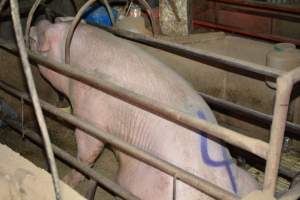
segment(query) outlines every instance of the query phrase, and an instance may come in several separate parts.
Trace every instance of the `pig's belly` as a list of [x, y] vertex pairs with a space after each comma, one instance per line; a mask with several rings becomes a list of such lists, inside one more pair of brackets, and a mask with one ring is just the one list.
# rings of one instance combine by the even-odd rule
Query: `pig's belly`
[[126, 155], [122, 153], [118, 152], [117, 154], [119, 158], [120, 162], [120, 166], [117, 179], [120, 185], [143, 200], [154, 200], [152, 199], [161, 200], [173, 200], [173, 191], [175, 187], [176, 194], [176, 200], [212, 200], [212, 198], [200, 192], [186, 184], [180, 181], [176, 180], [176, 186], [174, 187], [173, 183], [174, 179], [170, 176], [164, 173], [157, 169], [137, 160]]

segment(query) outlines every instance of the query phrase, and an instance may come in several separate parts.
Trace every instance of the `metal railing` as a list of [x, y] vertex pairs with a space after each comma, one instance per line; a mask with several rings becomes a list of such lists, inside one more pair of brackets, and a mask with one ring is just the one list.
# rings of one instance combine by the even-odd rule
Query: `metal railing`
[[[277, 84], [276, 99], [271, 131], [271, 138], [269, 143], [260, 140], [245, 136], [237, 132], [231, 130], [188, 115], [145, 96], [143, 96], [118, 86], [114, 83], [106, 80], [104, 75], [100, 73], [96, 75], [86, 70], [53, 61], [45, 58], [29, 50], [26, 51], [30, 59], [57, 72], [87, 84], [110, 95], [120, 99], [140, 108], [157, 115], [184, 127], [193, 130], [200, 130], [205, 132], [210, 135], [250, 152], [266, 160], [267, 162], [263, 191], [271, 196], [274, 196], [276, 182], [283, 139], [286, 123], [287, 113], [291, 91], [295, 83], [300, 80], [300, 68], [284, 74], [279, 71], [255, 64], [203, 51], [196, 50], [167, 42], [112, 28], [105, 28], [114, 34], [147, 44], [153, 45], [159, 48], [167, 49], [189, 58], [209, 60], [231, 66], [236, 69], [267, 77], [273, 79], [277, 78]], [[154, 167], [180, 180], [217, 199], [239, 199], [238, 197], [210, 183], [148, 153], [120, 139], [112, 134], [106, 133], [89, 122], [69, 114], [65, 113], [46, 103], [41, 101], [42, 108], [60, 117], [96, 138], [109, 143], [117, 149]], [[1, 83], [0, 88], [29, 101], [29, 97]], [[17, 52], [16, 48], [6, 44], [2, 43], [1, 46], [12, 51]], [[121, 196], [120, 191], [114, 190], [114, 192]], [[128, 200], [136, 198], [128, 196]], [[116, 185], [110, 187], [119, 187]]]

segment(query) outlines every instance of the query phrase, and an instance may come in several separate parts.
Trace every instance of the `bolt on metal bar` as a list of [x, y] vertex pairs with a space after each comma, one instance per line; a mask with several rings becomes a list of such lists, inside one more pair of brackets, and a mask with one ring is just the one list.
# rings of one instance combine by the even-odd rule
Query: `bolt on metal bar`
[[292, 90], [293, 87], [296, 82], [300, 81], [300, 67], [284, 74], [277, 79], [277, 87], [275, 104], [274, 109], [274, 115], [271, 128], [271, 134], [269, 146], [269, 151], [267, 159], [263, 189], [264, 191], [273, 195], [275, 191], [277, 177], [281, 155], [281, 151], [282, 147], [285, 128], [287, 117], [289, 103]]
[[[97, 127], [87, 121], [66, 113], [47, 103], [41, 100], [41, 104], [44, 109], [48, 112], [63, 119], [67, 122], [81, 129], [90, 135], [102, 141], [106, 142], [110, 144], [114, 147], [122, 152], [131, 156], [156, 168], [162, 171], [171, 176], [176, 176], [178, 180], [179, 180], [217, 199], [232, 200], [238, 200], [239, 198], [233, 194], [215, 185], [184, 170], [172, 164], [154, 156], [124, 141], [118, 137], [112, 134], [107, 133], [103, 131]], [[21, 92], [7, 85], [0, 81], [0, 87], [5, 91], [18, 97], [22, 96], [25, 100], [31, 102], [27, 93]]]
[[[86, 165], [78, 160], [68, 153], [56, 146], [56, 145], [52, 144], [53, 150], [55, 155], [60, 159], [73, 167], [94, 180], [100, 185], [111, 192], [112, 193], [121, 197], [128, 200], [138, 200], [140, 199], [129, 192], [113, 181], [107, 178], [94, 170], [87, 165]], [[22, 135], [24, 131], [24, 135], [35, 143], [36, 143], [40, 146], [43, 146], [43, 143], [39, 134], [27, 128], [22, 129], [22, 126], [17, 122], [13, 120], [4, 117], [3, 121], [9, 125], [12, 128], [16, 130]]]

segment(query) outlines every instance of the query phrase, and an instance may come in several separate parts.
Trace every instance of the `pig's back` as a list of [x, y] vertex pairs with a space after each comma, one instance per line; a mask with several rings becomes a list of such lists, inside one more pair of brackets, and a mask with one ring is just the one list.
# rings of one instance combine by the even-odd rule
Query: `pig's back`
[[210, 110], [206, 104], [198, 94], [192, 88], [187, 81], [186, 81], [175, 72], [157, 59], [144, 51], [143, 49], [100, 29], [87, 25], [81, 24], [75, 32], [71, 45], [71, 64], [87, 68], [95, 72], [95, 73], [100, 72], [106, 75], [110, 81], [118, 85], [131, 90], [135, 92], [160, 101], [170, 106], [175, 107], [183, 111], [196, 112], [196, 109], [202, 109], [210, 113]]

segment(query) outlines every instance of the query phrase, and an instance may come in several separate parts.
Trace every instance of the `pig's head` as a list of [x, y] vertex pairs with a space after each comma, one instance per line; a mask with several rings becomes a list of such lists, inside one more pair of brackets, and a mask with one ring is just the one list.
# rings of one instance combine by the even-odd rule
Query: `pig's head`
[[63, 62], [64, 57], [63, 56], [64, 44], [63, 40], [65, 33], [65, 29], [63, 25], [61, 24], [53, 24], [46, 20], [40, 20], [35, 26], [31, 27], [30, 32], [30, 48], [34, 51], [40, 53], [45, 56], [51, 59], [61, 62]]
[[[36, 26], [31, 27], [30, 32], [30, 47], [32, 51], [39, 53], [48, 58], [55, 61], [63, 63], [64, 61], [64, 48], [65, 40], [64, 40], [66, 33], [67, 28], [66, 24], [59, 23], [53, 24], [46, 20], [42, 20], [35, 25]], [[44, 77], [51, 82], [54, 87], [64, 93], [67, 93], [67, 90], [66, 90], [68, 82], [68, 78], [56, 72], [45, 67], [39, 65], [39, 69]]]
[[49, 26], [50, 28], [51, 24], [50, 22], [46, 20], [42, 20], [35, 26], [31, 27], [30, 32], [30, 48], [34, 51], [40, 52], [41, 53], [45, 53], [49, 51], [49, 41], [47, 41], [48, 39], [46, 36], [46, 32]]

